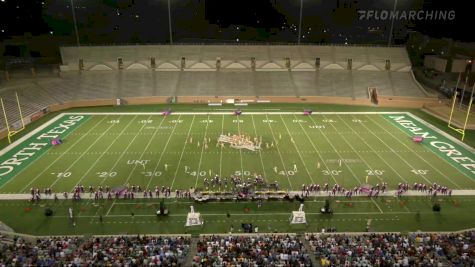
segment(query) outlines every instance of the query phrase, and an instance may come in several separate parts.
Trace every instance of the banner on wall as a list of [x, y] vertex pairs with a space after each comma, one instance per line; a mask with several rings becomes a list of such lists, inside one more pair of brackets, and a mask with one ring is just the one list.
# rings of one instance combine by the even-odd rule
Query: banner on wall
[[31, 115], [30, 118], [31, 118], [31, 122], [35, 121], [41, 118], [44, 114], [44, 112], [42, 111], [38, 111], [40, 112], [37, 112]]
[[24, 120], [25, 125], [29, 125], [27, 124], [31, 123], [31, 117], [29, 116], [27, 117], [25, 117]]
[[22, 129], [22, 125], [21, 121], [17, 121], [15, 122], [11, 125], [12, 129], [12, 130], [17, 131], [21, 129]]

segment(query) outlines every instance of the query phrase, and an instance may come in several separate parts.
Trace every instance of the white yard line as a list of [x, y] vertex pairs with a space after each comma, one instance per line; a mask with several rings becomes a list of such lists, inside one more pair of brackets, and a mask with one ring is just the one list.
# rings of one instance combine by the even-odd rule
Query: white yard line
[[458, 139], [444, 131], [429, 123], [415, 115], [409, 112], [406, 113], [406, 114], [432, 130], [442, 135], [451, 141], [463, 147], [472, 153], [475, 153], [475, 148], [470, 147], [470, 146]]
[[[272, 213], [267, 213], [250, 214], [242, 213], [231, 213], [230, 216], [257, 216], [255, 217], [262, 216], [288, 216], [289, 213]], [[341, 215], [381, 215], [381, 212], [337, 212], [332, 214]], [[414, 211], [412, 212], [403, 211], [397, 212], [385, 212], [382, 214], [414, 214], [418, 212]], [[110, 218], [126, 217], [130, 217], [130, 214], [115, 214], [113, 215], [105, 215]], [[223, 213], [201, 213], [202, 216], [223, 216]], [[135, 217], [157, 217], [157, 215], [149, 214], [135, 214]], [[170, 217], [181, 217], [186, 218], [187, 214], [183, 213], [181, 214], [173, 214], [167, 215]], [[94, 215], [82, 215], [77, 218], [94, 218]], [[319, 215], [322, 213], [316, 212], [306, 212], [307, 215]], [[60, 218], [66, 218], [69, 216], [59, 215], [53, 217]], [[352, 222], [349, 219], [348, 222]]]
[[[398, 138], [393, 135], [392, 133], [388, 132], [398, 143], [400, 143], [411, 151], [419, 158], [423, 161], [429, 166], [443, 176], [446, 180], [450, 182], [458, 188], [461, 189], [461, 187], [450, 179], [437, 168], [428, 162], [422, 157], [417, 153], [415, 152], [403, 142]], [[372, 119], [368, 116], [365, 117], [367, 117], [376, 125], [381, 128], [387, 131], [384, 127], [382, 127], [379, 123]], [[430, 184], [432, 184], [432, 182], [428, 180], [425, 176], [421, 174], [422, 177]], [[396, 126], [395, 127], [397, 128], [406, 135], [407, 135], [403, 130]], [[413, 169], [415, 169], [408, 162], [407, 164]], [[447, 164], [451, 166], [453, 166], [448, 163]]]
[[[471, 147], [445, 132], [409, 112], [313, 112], [313, 115], [367, 115], [376, 114], [399, 115], [408, 115], [426, 126], [473, 153], [475, 153], [475, 148]], [[56, 120], [60, 117], [64, 115], [139, 115], [162, 115], [162, 112], [67, 112], [60, 114], [46, 123], [0, 151], [0, 155], [2, 155], [7, 151], [14, 147]], [[175, 112], [170, 115], [226, 115], [233, 114], [230, 108], [230, 112]], [[301, 115], [303, 112], [287, 112], [263, 111], [261, 112], [245, 112], [245, 114], [254, 115]]]
[[[342, 118], [338, 115], [338, 118], [354, 133], [352, 134], [356, 134], [361, 141], [374, 152], [374, 154], [384, 162], [387, 167], [388, 167], [406, 183], [408, 183], [408, 181], [397, 171], [382, 157], [376, 151], [373, 147], [368, 144], [361, 136], [358, 132], [357, 132]], [[375, 135], [382, 143], [390, 149], [390, 151], [394, 153], [394, 150], [385, 143], [376, 135]], [[363, 126], [369, 131], [367, 133], [373, 134], [364, 124], [362, 121]], [[397, 155], [399, 156], [398, 152]]]
[[179, 170], [186, 146], [187, 142], [188, 142], [192, 127], [194, 122], [195, 116], [193, 116], [186, 139], [185, 138], [185, 143], [181, 152], [181, 153], [177, 167], [177, 169], [176, 169], [172, 183], [170, 187], [170, 189], [173, 189], [174, 184]]
[[[305, 129], [302, 125], [301, 122], [298, 122], [298, 123], [302, 129], [305, 134], [307, 138], [310, 142], [315, 152], [317, 152], [317, 154], [322, 162], [323, 166], [325, 166], [326, 169], [330, 171], [330, 168], [329, 170], [328, 166], [323, 158], [320, 153], [316, 146], [310, 137]], [[335, 184], [339, 184], [338, 183], [333, 174], [330, 172], [330, 175], [333, 179], [335, 183]], [[298, 120], [298, 119], [294, 114], [294, 118]], [[321, 131], [320, 132], [321, 134]]]
[[[36, 157], [30, 162], [25, 165], [17, 174], [2, 185], [1, 184], [0, 189], [2, 188], [13, 180], [17, 177], [30, 166], [45, 155], [52, 155], [48, 152], [50, 151], [46, 151], [40, 156]], [[63, 137], [67, 137], [71, 135], [74, 131], [72, 131], [67, 134]], [[68, 153], [66, 151], [62, 153], [58, 153], [58, 155], [64, 155]], [[92, 117], [88, 117], [84, 123], [90, 118]], [[56, 120], [51, 120], [51, 122], [54, 122]], [[73, 146], [78, 142], [76, 142], [71, 146]], [[68, 149], [67, 151], [69, 151]]]
[[[416, 120], [429, 128], [434, 131], [442, 135], [448, 139], [468, 150], [469, 152], [474, 153], [475, 153], [475, 149], [469, 146], [461, 141], [446, 133], [434, 126], [428, 123], [421, 119], [416, 116], [409, 113], [409, 117], [410, 116]], [[462, 172], [462, 174], [470, 180], [470, 181], [475, 182], [475, 180], [466, 174]], [[437, 156], [446, 162], [446, 159], [445, 159], [437, 153], [435, 153]], [[456, 170], [460, 172], [456, 167], [449, 163], [448, 164]], [[432, 153], [434, 153], [429, 149], [426, 150]], [[398, 128], [397, 126], [398, 130], [402, 130]]]
[[[414, 169], [415, 169], [413, 166], [391, 147], [384, 142], [379, 136], [371, 132], [369, 128], [363, 123], [362, 124], [365, 129], [366, 129], [382, 143], [387, 147], [389, 148], [391, 152], [401, 159], [409, 168]], [[381, 157], [380, 157], [378, 153], [375, 153], [378, 157], [384, 161], [386, 165], [390, 167], [401, 179], [407, 183], [409, 182], [401, 176], [394, 168]], [[362, 137], [360, 137], [358, 133], [356, 133], [360, 138], [368, 147], [369, 145]], [[425, 177], [425, 176], [421, 174], [420, 176], [422, 176], [429, 184], [433, 183]], [[375, 150], [371, 148], [373, 151]]]
[[372, 197], [371, 199], [373, 203], [374, 203], [381, 213], [381, 214], [385, 213], [383, 211], [377, 203]]
[[[71, 191], [73, 191], [75, 187], [79, 185], [81, 182], [87, 175], [96, 165], [105, 154], [101, 154], [87, 170], [87, 171], [83, 173], [83, 174], [73, 187], [72, 186]], [[121, 135], [117, 135], [117, 136], [108, 146], [105, 151], [107, 152]], [[123, 133], [128, 126], [133, 122], [135, 118], [131, 120], [130, 121], [127, 125], [127, 126], [122, 129], [121, 133]], [[49, 187], [52, 188], [59, 180], [59, 178], [55, 180], [55, 182]], [[73, 164], [68, 167], [67, 171], [71, 168], [74, 164]], [[78, 159], [82, 158], [83, 157], [81, 156], [86, 154], [84, 152]], [[100, 136], [96, 141], [101, 138]], [[120, 118], [119, 116], [119, 122], [120, 120], [121, 116]]]
[[[162, 115], [162, 112], [108, 112], [104, 113], [100, 112], [66, 112], [56, 116], [47, 122], [3, 149], [0, 151], [0, 155], [2, 155], [15, 147], [19, 144], [53, 123], [54, 122], [63, 116], [70, 115], [97, 115], [101, 116], [114, 115]], [[320, 115], [329, 114], [343, 115], [350, 114], [354, 115], [358, 114], [362, 115], [379, 114], [390, 114], [394, 115], [401, 114], [407, 115], [413, 118], [452, 141], [462, 146], [473, 153], [474, 149], [456, 139], [452, 136], [446, 133], [408, 112], [314, 112], [313, 115], [322, 114]], [[224, 115], [228, 115], [232, 114], [232, 109], [228, 112], [175, 112], [171, 114], [176, 116], [187, 115]], [[267, 111], [263, 112], [246, 112], [245, 110], [244, 114], [255, 115], [299, 115], [303, 112], [271, 112]], [[458, 186], [455, 182], [451, 180], [438, 169], [434, 168], [437, 171], [443, 175], [443, 177], [455, 185]], [[29, 182], [25, 188], [32, 184], [38, 177]], [[48, 166], [48, 168], [44, 169], [42, 173], [54, 164], [57, 160]], [[389, 131], [380, 126], [384, 130], [394, 137]], [[11, 181], [12, 179], [0, 187], [0, 189]], [[315, 145], [311, 142], [315, 150], [316, 149]], [[472, 179], [464, 173], [463, 174], [470, 179]], [[222, 167], [220, 163], [220, 173]], [[307, 133], [305, 133], [309, 139], [310, 139]], [[457, 169], [450, 164], [449, 164], [453, 168]], [[397, 126], [398, 130], [402, 131]], [[68, 153], [69, 149], [65, 152]], [[331, 176], [334, 180], [335, 177]], [[438, 155], [436, 156], [440, 157], [442, 156]], [[73, 145], [77, 144], [78, 141]]]
[[[244, 181], [244, 171], [243, 164], [242, 151], [243, 150], [239, 149], [240, 160], [241, 172], [241, 177]], [[240, 117], [238, 116], [236, 116], [237, 123], [238, 129], [238, 134], [241, 135], [240, 128]]]
[[106, 213], [105, 216], [109, 216], [109, 214], [116, 202], [116, 199], [114, 199], [110, 207]]
[[273, 139], [276, 144], [275, 146], [278, 152], [279, 156], [281, 160], [282, 165], [284, 169], [285, 173], [286, 176], [290, 186], [290, 189], [293, 190], [293, 187], [289, 177], [287, 169], [286, 169], [284, 161], [281, 153], [279, 147], [279, 145], [275, 137], [274, 132], [269, 121], [268, 115], [266, 115], [267, 123], [271, 132]]
[[20, 138], [1, 150], [0, 151], [0, 157], [2, 156], [9, 151], [17, 146], [31, 137], [44, 129], [61, 118], [62, 117], [66, 115], [64, 114], [59, 114], [43, 124], [25, 135]]
[[[149, 188], [153, 178], [159, 167], [164, 154], [165, 154], [165, 152], [171, 139], [176, 128], [179, 123], [178, 122], [180, 120], [181, 116], [179, 116], [177, 120], [177, 121], [173, 127], [172, 131], [169, 135], [167, 141], [160, 154], [159, 161], [158, 159], [157, 163], [154, 168], [146, 187], [145, 186], [145, 190], [149, 190], [147, 189]], [[184, 141], [187, 142], [187, 140]]]
[[403, 205], [403, 206], [406, 211], [411, 212], [407, 206], [405, 205]]
[[[219, 169], [220, 167], [219, 172], [219, 176], [222, 177], [222, 162], [223, 150], [223, 146], [220, 146], [220, 160]], [[225, 133], [223, 133], [224, 131], [224, 115], [222, 115], [222, 120], [221, 135]]]
[[[31, 193], [26, 193], [18, 194], [2, 193], [0, 196], [0, 200], [27, 200], [31, 199]], [[402, 197], [407, 198], [418, 197], [419, 200], [414, 201], [424, 201], [432, 197], [428, 193], [414, 190], [410, 190]], [[466, 190], [454, 189], [452, 192], [452, 196], [475, 196], [475, 190]], [[310, 202], [324, 202], [324, 198], [328, 198], [328, 194], [326, 192], [322, 192], [317, 194], [311, 194], [310, 198], [314, 200]], [[389, 190], [382, 193], [378, 196], [382, 197], [386, 197], [390, 198], [394, 200], [398, 200], [397, 195], [397, 190]], [[369, 201], [360, 201], [354, 199], [369, 199], [365, 196], [357, 196], [351, 200], [346, 201], [342, 200], [345, 196], [339, 196], [336, 202], [371, 202]], [[95, 196], [85, 193], [82, 198], [85, 200], [92, 199]], [[301, 194], [301, 190], [299, 191], [287, 191], [292, 196]], [[147, 198], [140, 195], [136, 195], [136, 201], [140, 201], [142, 199], [146, 200]], [[0, 206], [14, 206], [20, 204], [6, 204], [0, 202]], [[440, 198], [443, 198], [448, 201], [450, 198], [449, 196], [439, 195]], [[45, 200], [53, 200], [53, 196], [45, 196]], [[175, 198], [175, 193], [171, 193], [171, 198]], [[463, 200], [466, 202], [471, 202], [475, 201], [475, 200]], [[158, 201], [163, 198], [154, 198], [155, 201]], [[61, 197], [60, 195], [60, 200], [68, 200]], [[181, 203], [185, 203], [187, 202], [178, 201]], [[284, 200], [280, 200], [280, 202], [285, 202]], [[117, 202], [116, 205], [120, 205]]]
[[[264, 176], [265, 181], [268, 182], [267, 175], [265, 170], [265, 166], [264, 166], [262, 154], [261, 149], [258, 150], [261, 164]], [[254, 115], [251, 115], [251, 117], [253, 125], [254, 131], [256, 138], [258, 138], [258, 135], [254, 120]]]
[[[47, 171], [52, 166], [59, 160], [63, 157], [59, 156], [45, 168], [34, 178], [20, 190], [23, 192], [33, 183]], [[80, 142], [86, 135], [84, 135], [74, 142], [65, 152], [67, 152], [74, 148], [74, 146]], [[104, 117], [103, 119], [98, 122], [92, 127], [86, 132], [90, 132], [103, 122], [107, 117]]]
[[[342, 162], [350, 172], [356, 180], [357, 181], [360, 186], [362, 183], [358, 177], [345, 161], [344, 162], [343, 158], [336, 148], [334, 147], [332, 143], [328, 138], [324, 132], [320, 129], [319, 130], [324, 137], [325, 139], [330, 145], [338, 156], [342, 161]], [[342, 139], [350, 146], [353, 151], [365, 164], [369, 169], [373, 170], [365, 160], [359, 156], [359, 153], [355, 151], [355, 149], [349, 144], [345, 138]], [[315, 126], [315, 122], [311, 116], [312, 115], [309, 116], [312, 121], [312, 122]], [[337, 131], [335, 126], [331, 123], [329, 123], [335, 130], [336, 131]], [[376, 176], [381, 180], [381, 179], [377, 174]], [[325, 115], [324, 118], [326, 119]]]
[[[116, 205], [135, 205], [140, 204], [144, 205], [151, 204], [159, 204], [160, 202], [158, 198], [155, 198], [156, 201], [141, 202], [137, 202], [137, 199], [132, 202], [120, 202], [114, 204]], [[337, 203], [372, 203], [372, 201], [370, 200], [357, 200], [353, 198], [352, 200], [342, 200], [336, 199]], [[225, 205], [227, 204], [232, 205], [236, 205], [236, 202], [232, 201], [213, 201], [209, 202], [206, 202], [206, 205], [215, 205], [213, 204], [221, 205]], [[196, 202], [194, 201], [178, 201], [180, 202], [175, 202], [175, 204], [196, 204]], [[317, 202], [318, 203], [325, 203], [325, 199], [324, 201], [323, 198], [327, 198], [327, 195], [323, 195], [325, 196], [320, 196], [321, 200], [315, 201], [310, 201], [313, 203]], [[272, 200], [272, 202], [278, 203], [276, 202], [288, 203], [287, 201], [281, 200]], [[245, 204], [245, 202], [241, 202], [241, 204]], [[365, 197], [359, 197], [362, 198], [367, 198]], [[301, 192], [295, 192], [297, 193], [295, 194], [299, 193]]]
[[[115, 162], [113, 166], [109, 169], [109, 173], [113, 171], [124, 155], [126, 155], [126, 153], [125, 153], [133, 143], [135, 140], [139, 135], [138, 133], [142, 131], [143, 129], [148, 123], [143, 123], [142, 127], [139, 130], [134, 136], [132, 140], [130, 141], [129, 142], [125, 149], [121, 152], [120, 156]], [[123, 184], [125, 186], [127, 185], [130, 178], [130, 173], [128, 177], [126, 180]], [[104, 177], [100, 184], [101, 186], [107, 178], [108, 177]], [[152, 117], [151, 115], [146, 119], [148, 120]], [[126, 129], [128, 127], [127, 125]], [[135, 121], [135, 118], [134, 119]]]
[[[162, 115], [162, 112], [68, 112], [62, 114], [71, 115]], [[314, 112], [311, 114], [320, 115], [348, 114], [393, 114], [401, 114], [408, 115], [408, 112]], [[170, 115], [216, 115], [234, 115], [234, 109], [227, 112], [172, 112]], [[248, 112], [244, 111], [244, 115], [302, 115], [304, 112]]]
[[[292, 142], [293, 145], [296, 150], [297, 151], [301, 161], [302, 161], [304, 167], [313, 185], [315, 183], [306, 165], [303, 157], [300, 152], [300, 151], [297, 146], [295, 142]], [[280, 115], [280, 117], [290, 137], [294, 140], [292, 135], [288, 128], [282, 115]]]
[[[195, 184], [194, 188], [197, 188], [199, 176], [200, 176], [201, 166], [203, 154], [203, 152], [205, 148], [205, 144], [207, 141], [205, 141], [202, 146], [201, 151], [200, 158], [197, 171], [196, 177]], [[204, 138], [206, 140], [207, 140], [207, 132], [209, 124], [209, 114], [207, 117], [207, 121], [205, 129]]]
[[[101, 116], [110, 115], [162, 115], [162, 112], [65, 112], [58, 115], [14, 142], [0, 151], [0, 156], [30, 137], [45, 128], [59, 118], [66, 115], [103, 115]], [[313, 112], [314, 115], [325, 114], [351, 114], [355, 115], [358, 114], [362, 115], [377, 114], [383, 114], [394, 115], [401, 114], [410, 116], [423, 124], [454, 142], [462, 146], [473, 153], [475, 153], [475, 149], [471, 147], [445, 132], [421, 119], [409, 112]], [[231, 112], [175, 112], [170, 115], [199, 115], [203, 114], [208, 115], [214, 114], [215, 115], [227, 115], [232, 114], [233, 109], [229, 109]], [[278, 115], [301, 115], [303, 112], [276, 112], [274, 111], [268, 112], [272, 109], [267, 109], [267, 111], [261, 112], [247, 112], [244, 114], [257, 115], [273, 114]]]
[[[71, 191], [75, 189], [74, 188], [80, 184], [81, 182], [87, 175], [96, 165], [105, 154], [101, 154], [99, 158], [94, 161], [94, 162], [88, 169], [81, 177], [72, 188]], [[121, 135], [119, 134], [113, 141], [109, 144], [105, 151], [107, 152], [113, 145]], [[135, 119], [137, 117], [135, 117], [129, 121], [126, 126], [122, 129], [121, 133], [123, 133], [130, 125]], [[52, 187], [59, 179], [58, 179], [50, 186]], [[79, 159], [86, 153], [84, 153], [77, 159]], [[98, 138], [95, 140], [98, 141], [102, 136]], [[68, 171], [72, 166], [72, 165], [68, 167]], [[120, 118], [119, 116], [119, 122], [120, 120], [121, 116]]]

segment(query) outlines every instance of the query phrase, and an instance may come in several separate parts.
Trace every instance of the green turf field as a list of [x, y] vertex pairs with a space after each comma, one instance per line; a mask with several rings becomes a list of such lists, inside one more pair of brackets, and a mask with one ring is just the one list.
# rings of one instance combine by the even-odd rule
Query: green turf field
[[[235, 175], [244, 178], [261, 175], [269, 182], [277, 181], [283, 189], [299, 191], [302, 184], [339, 184], [349, 189], [357, 185], [387, 182], [390, 188], [395, 188], [398, 183], [437, 183], [453, 189], [475, 189], [475, 170], [473, 149], [464, 145], [421, 120], [406, 113], [317, 113], [305, 117], [301, 112], [255, 111], [246, 110], [242, 116], [232, 116], [232, 109], [207, 113], [201, 112], [176, 112], [169, 116], [163, 116], [159, 113], [90, 113], [60, 114], [2, 151], [0, 170], [0, 193], [26, 193], [32, 187], [43, 188], [50, 187], [56, 192], [70, 191], [77, 185], [89, 186], [108, 185], [112, 187], [135, 185], [151, 189], [157, 186], [169, 186], [173, 189], [203, 188], [203, 178], [217, 175], [228, 177]], [[221, 134], [241, 134], [262, 140], [261, 150], [255, 151], [217, 146], [217, 140]], [[49, 143], [54, 136], [62, 137], [64, 144], [53, 148]], [[427, 139], [421, 144], [413, 143], [411, 136], [424, 134]], [[211, 190], [225, 190], [225, 188], [211, 188]]]
[[[475, 227], [474, 196], [454, 196], [433, 198], [429, 197], [382, 197], [375, 199], [364, 197], [356, 197], [351, 200], [338, 197], [330, 201], [335, 213], [331, 215], [320, 214], [319, 210], [324, 204], [324, 198], [310, 198], [305, 203], [307, 225], [289, 225], [289, 219], [292, 210], [297, 210], [300, 203], [284, 201], [267, 201], [259, 208], [256, 202], [213, 202], [200, 204], [183, 200], [169, 199], [165, 200], [166, 206], [171, 211], [169, 216], [157, 217], [154, 212], [158, 209], [160, 200], [156, 199], [146, 199], [111, 201], [105, 200], [84, 200], [80, 202], [64, 201], [44, 201], [37, 204], [32, 204], [25, 201], [0, 201], [0, 220], [18, 232], [36, 235], [136, 234], [140, 234], [227, 233], [233, 225], [235, 233], [242, 232], [241, 223], [252, 223], [259, 228], [259, 232], [319, 232], [322, 228], [335, 227], [338, 232], [361, 232], [366, 230], [366, 225], [370, 222], [370, 231], [386, 232], [391, 231], [403, 232], [412, 231], [452, 231], [466, 229]], [[201, 227], [191, 228], [184, 227], [189, 205], [194, 205], [196, 211], [201, 213], [205, 224]], [[441, 205], [441, 212], [432, 212], [433, 201], [438, 201]], [[55, 212], [52, 217], [44, 217], [45, 207], [49, 207]], [[71, 206], [74, 212], [74, 221], [68, 219], [68, 210]], [[102, 223], [98, 217], [102, 215]]]

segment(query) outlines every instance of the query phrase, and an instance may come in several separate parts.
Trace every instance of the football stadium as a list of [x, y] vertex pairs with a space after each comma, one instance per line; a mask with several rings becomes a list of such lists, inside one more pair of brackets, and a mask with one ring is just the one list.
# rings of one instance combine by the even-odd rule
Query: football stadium
[[[466, 13], [455, 6], [413, 1], [425, 7], [417, 10], [403, 2], [393, 21], [383, 19], [385, 10], [398, 11], [397, 0], [387, 6], [339, 0], [334, 3], [312, 3], [305, 1], [246, 1], [242, 4], [188, 0], [155, 4], [150, 1], [87, 1], [43, 2], [30, 5], [7, 0], [0, 2], [0, 10], [7, 19], [0, 20], [1, 36], [0, 124], [0, 266], [475, 266], [475, 119], [472, 107], [475, 89], [475, 41], [456, 34]], [[334, 25], [316, 10], [327, 10], [332, 14]], [[21, 20], [24, 12], [35, 14], [16, 24], [6, 20]], [[155, 15], [161, 23], [156, 29], [149, 25]], [[346, 18], [358, 13], [369, 18]]]

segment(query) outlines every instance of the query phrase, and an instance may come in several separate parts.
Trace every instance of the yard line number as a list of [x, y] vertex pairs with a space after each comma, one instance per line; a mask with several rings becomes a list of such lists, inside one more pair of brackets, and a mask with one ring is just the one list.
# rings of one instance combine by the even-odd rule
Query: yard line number
[[154, 171], [145, 171], [147, 172], [142, 172], [142, 174], [146, 177], [158, 177], [162, 175], [162, 172], [158, 171], [152, 172]]
[[99, 176], [97, 177], [104, 178], [111, 178], [116, 176], [117, 174], [117, 172], [112, 172], [114, 171], [110, 172], [102, 171], [103, 172], [99, 172], [95, 173]]
[[336, 176], [342, 173], [342, 171], [340, 170], [322, 170], [323, 175], [327, 175], [325, 176], [331, 175]]
[[429, 174], [427, 173], [430, 171], [426, 170], [416, 169], [418, 170], [414, 169], [412, 170], [411, 171], [411, 172], [417, 175], [424, 175]]
[[51, 174], [56, 176], [58, 178], [66, 178], [70, 177], [72, 173], [70, 172], [57, 172], [59, 173], [52, 172]]
[[370, 176], [378, 176], [383, 175], [385, 171], [383, 170], [365, 170], [367, 175]]

